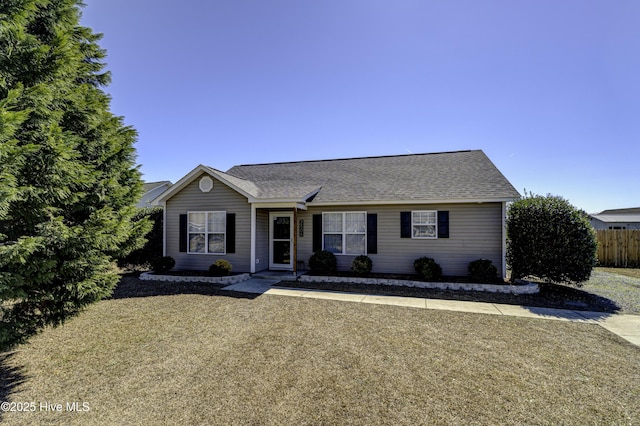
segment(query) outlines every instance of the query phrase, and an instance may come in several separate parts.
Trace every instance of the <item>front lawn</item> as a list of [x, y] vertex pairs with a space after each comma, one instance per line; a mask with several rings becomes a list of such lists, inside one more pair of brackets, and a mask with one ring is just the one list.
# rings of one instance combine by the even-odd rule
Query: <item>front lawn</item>
[[15, 402], [86, 403], [87, 412], [9, 412], [0, 419], [9, 424], [468, 424], [634, 424], [640, 416], [640, 349], [596, 325], [577, 323], [274, 296], [234, 297], [207, 285], [193, 284], [175, 286], [175, 295], [154, 295], [153, 286], [170, 291], [169, 283], [142, 282], [126, 276], [113, 299], [100, 302], [59, 328], [47, 330], [3, 357], [2, 399]]
[[626, 268], [595, 268], [589, 281], [585, 283], [582, 289], [590, 293], [595, 294], [604, 298], [615, 301], [615, 303], [620, 309], [622, 313], [636, 314], [640, 314], [640, 269]]

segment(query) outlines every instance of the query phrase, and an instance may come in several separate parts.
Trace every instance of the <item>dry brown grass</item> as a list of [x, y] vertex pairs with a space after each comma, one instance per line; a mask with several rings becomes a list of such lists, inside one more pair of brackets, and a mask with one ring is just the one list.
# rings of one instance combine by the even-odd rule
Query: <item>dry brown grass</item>
[[10, 424], [437, 424], [637, 424], [640, 417], [640, 349], [595, 325], [296, 298], [261, 296], [254, 299], [227, 297], [213, 290], [210, 295], [192, 294], [117, 299], [100, 302], [60, 328], [48, 330], [3, 358], [4, 394], [10, 401], [88, 402], [90, 411], [82, 413], [7, 413], [1, 419]]
[[640, 279], [640, 268], [617, 268], [599, 267], [594, 270], [614, 274], [626, 276], [628, 277]]

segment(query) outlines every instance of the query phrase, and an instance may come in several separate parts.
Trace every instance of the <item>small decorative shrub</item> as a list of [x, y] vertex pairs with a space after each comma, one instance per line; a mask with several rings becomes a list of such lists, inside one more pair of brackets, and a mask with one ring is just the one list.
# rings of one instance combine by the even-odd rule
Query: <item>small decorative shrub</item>
[[224, 259], [219, 259], [214, 262], [209, 268], [209, 274], [213, 276], [226, 276], [231, 274], [232, 270], [232, 264], [228, 261]]
[[485, 259], [479, 259], [469, 263], [468, 267], [468, 271], [471, 279], [475, 282], [484, 283], [489, 283], [493, 282], [497, 280], [497, 268], [493, 265], [491, 260]]
[[322, 275], [331, 275], [336, 273], [337, 267], [337, 261], [336, 256], [332, 253], [326, 250], [322, 250], [316, 252], [312, 254], [309, 260], [309, 265], [310, 269], [313, 274]]
[[163, 257], [158, 257], [153, 259], [150, 263], [152, 270], [156, 273], [165, 273], [171, 270], [175, 265], [175, 260], [170, 256], [165, 256]]
[[360, 255], [355, 258], [352, 263], [351, 268], [352, 272], [360, 276], [367, 276], [371, 272], [372, 266], [372, 261], [368, 256], [364, 255]]
[[426, 257], [422, 257], [414, 260], [414, 268], [419, 275], [424, 279], [430, 281], [436, 281], [441, 279], [442, 275], [442, 268], [437, 264], [433, 258]]

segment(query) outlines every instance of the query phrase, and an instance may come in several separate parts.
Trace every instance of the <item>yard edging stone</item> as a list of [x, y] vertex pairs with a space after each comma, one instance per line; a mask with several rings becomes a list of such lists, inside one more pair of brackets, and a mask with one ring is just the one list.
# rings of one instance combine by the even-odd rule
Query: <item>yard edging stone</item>
[[483, 291], [497, 293], [524, 294], [537, 294], [540, 290], [538, 284], [525, 281], [517, 280], [518, 285], [496, 284], [463, 283], [445, 282], [430, 282], [394, 279], [351, 277], [323, 276], [313, 276], [305, 274], [297, 278], [299, 282], [343, 283], [377, 285], [384, 285], [401, 286], [430, 289], [451, 290], [476, 291]]
[[138, 277], [142, 280], [164, 281], [185, 282], [200, 282], [216, 284], [229, 285], [245, 281], [251, 279], [250, 274], [246, 273], [236, 275], [219, 277], [197, 276], [188, 276], [166, 275], [156, 275], [149, 272], [144, 272]]

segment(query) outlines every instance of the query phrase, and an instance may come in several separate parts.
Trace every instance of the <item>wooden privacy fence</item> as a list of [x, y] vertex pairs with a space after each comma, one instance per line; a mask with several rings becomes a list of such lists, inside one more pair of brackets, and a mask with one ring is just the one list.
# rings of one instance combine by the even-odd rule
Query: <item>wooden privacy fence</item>
[[603, 266], [636, 267], [640, 266], [640, 230], [597, 230], [598, 249], [597, 254], [599, 264]]

